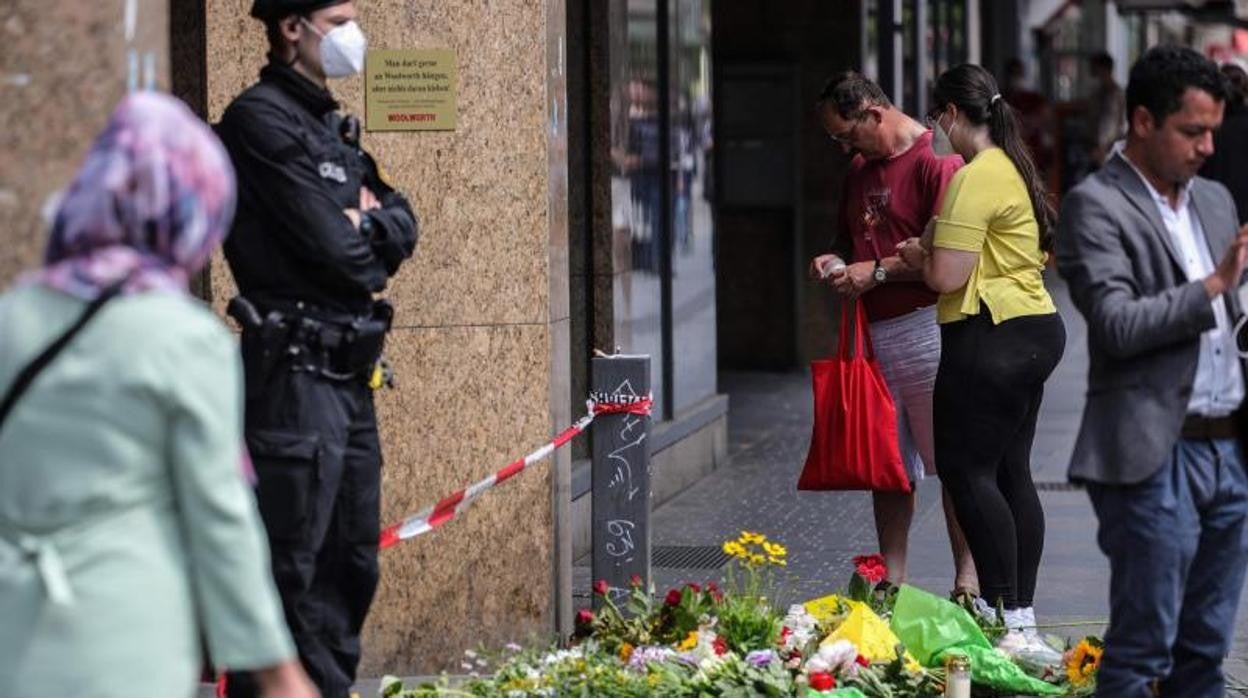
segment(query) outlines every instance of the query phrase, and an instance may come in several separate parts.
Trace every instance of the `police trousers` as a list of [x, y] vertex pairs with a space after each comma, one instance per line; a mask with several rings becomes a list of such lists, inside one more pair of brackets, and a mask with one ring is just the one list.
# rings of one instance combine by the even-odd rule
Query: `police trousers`
[[[313, 371], [293, 370], [286, 361], [267, 367], [244, 351], [244, 365], [249, 374], [246, 408], [246, 439], [258, 479], [257, 499], [270, 543], [273, 574], [302, 664], [324, 698], [348, 698], [361, 654], [360, 633], [378, 582], [378, 556], [381, 454], [372, 392], [362, 379], [347, 381], [333, 380]], [[228, 695], [232, 698], [256, 696], [260, 694], [251, 675], [229, 674]]]

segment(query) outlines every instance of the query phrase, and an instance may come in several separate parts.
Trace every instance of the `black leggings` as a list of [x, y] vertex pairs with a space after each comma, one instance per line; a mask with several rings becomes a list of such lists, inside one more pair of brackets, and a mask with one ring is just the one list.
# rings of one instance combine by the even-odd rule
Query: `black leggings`
[[1030, 456], [1044, 384], [1063, 354], [1066, 334], [1058, 314], [1018, 317], [994, 326], [987, 311], [961, 321], [941, 326], [942, 352], [934, 392], [934, 418], [936, 461], [939, 477], [951, 495], [976, 566], [983, 597], [995, 607], [999, 600], [1006, 609], [1032, 606], [1044, 540], [1045, 516], [1030, 473]]

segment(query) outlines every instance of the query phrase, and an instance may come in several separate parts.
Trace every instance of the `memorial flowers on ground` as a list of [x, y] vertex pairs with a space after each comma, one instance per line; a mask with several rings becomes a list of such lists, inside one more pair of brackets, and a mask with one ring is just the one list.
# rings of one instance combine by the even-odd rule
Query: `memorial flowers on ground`
[[598, 610], [580, 610], [569, 648], [526, 651], [514, 646], [488, 661], [478, 652], [467, 659], [473, 675], [407, 688], [395, 680], [386, 680], [381, 695], [393, 698], [440, 696], [520, 697], [525, 696], [670, 696], [694, 698], [705, 696], [799, 696], [803, 698], [914, 698], [944, 694], [943, 660], [949, 651], [970, 655], [977, 682], [1023, 694], [1086, 696], [1093, 692], [1101, 645], [1092, 637], [1078, 643], [1046, 683], [1028, 675], [994, 650], [968, 614], [958, 606], [909, 586], [881, 597], [872, 590], [888, 573], [879, 555], [857, 556], [846, 593], [782, 607], [778, 606], [788, 554], [785, 545], [748, 530], [721, 546], [730, 559], [722, 588], [714, 582], [690, 581], [657, 594], [635, 576], [625, 588], [614, 588], [603, 579], [592, 584]]
[[1086, 637], [1067, 653], [1065, 670], [1068, 682], [1074, 690], [1074, 695], [1093, 695], [1095, 687], [1095, 675], [1099, 668], [1104, 646], [1099, 639], [1094, 637]]

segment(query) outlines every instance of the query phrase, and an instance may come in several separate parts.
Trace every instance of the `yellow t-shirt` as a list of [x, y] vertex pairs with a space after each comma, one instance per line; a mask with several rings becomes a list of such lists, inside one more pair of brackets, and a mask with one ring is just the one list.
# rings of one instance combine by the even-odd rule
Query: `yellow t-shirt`
[[938, 301], [938, 323], [954, 322], [979, 313], [981, 300], [987, 307], [995, 324], [1017, 317], [1055, 313], [1056, 309], [1041, 277], [1046, 255], [1039, 249], [1039, 229], [1024, 181], [1005, 152], [999, 148], [990, 148], [981, 152], [955, 174], [945, 194], [934, 232], [933, 247], [979, 253], [979, 259], [965, 286], [953, 292], [942, 294]]

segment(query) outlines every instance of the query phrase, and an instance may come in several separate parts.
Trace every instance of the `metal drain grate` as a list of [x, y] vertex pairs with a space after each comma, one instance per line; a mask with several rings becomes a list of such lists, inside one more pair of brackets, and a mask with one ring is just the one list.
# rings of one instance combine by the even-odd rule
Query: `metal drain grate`
[[1063, 492], [1072, 492], [1081, 491], [1085, 488], [1080, 484], [1073, 483], [1062, 481], [1041, 481], [1035, 482], [1035, 486], [1038, 491]]
[[652, 567], [657, 568], [680, 569], [701, 569], [710, 570], [722, 568], [730, 559], [719, 546], [656, 546], [652, 553]]

